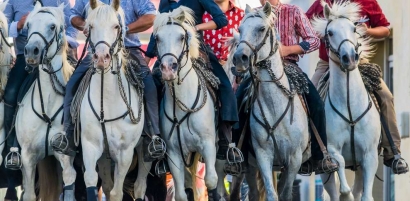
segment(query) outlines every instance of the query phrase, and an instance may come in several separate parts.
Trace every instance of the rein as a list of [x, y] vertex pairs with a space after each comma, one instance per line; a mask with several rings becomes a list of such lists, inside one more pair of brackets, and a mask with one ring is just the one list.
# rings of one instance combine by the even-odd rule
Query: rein
[[[350, 103], [350, 85], [349, 78], [350, 72], [355, 69], [348, 69], [344, 67], [344, 66], [340, 64], [340, 69], [347, 74], [347, 80], [346, 84], [347, 92], [347, 103], [348, 117], [344, 116], [334, 105], [331, 100], [330, 93], [328, 87], [328, 97], [331, 108], [335, 111], [337, 115], [341, 117], [344, 121], [350, 125], [350, 139], [351, 149], [353, 161], [353, 166], [351, 170], [356, 171], [358, 166], [357, 164], [355, 148], [355, 143], [354, 139], [355, 133], [355, 125], [371, 110], [372, 104], [371, 98], [369, 93], [367, 91], [368, 97], [368, 105], [364, 112], [355, 119], [353, 119]], [[329, 39], [329, 34], [327, 30], [328, 26], [332, 21], [331, 19], [326, 26], [325, 36], [325, 40], [326, 48], [328, 49], [339, 58], [339, 62], [341, 60], [339, 52], [341, 46], [344, 42], [348, 42], [352, 43], [355, 47], [355, 51], [357, 52], [360, 45], [360, 43], [355, 44], [349, 39], [344, 39], [339, 45], [337, 50], [331, 46]], [[335, 61], [329, 56], [330, 59], [336, 63], [339, 63]], [[349, 20], [351, 20], [345, 17], [341, 17]]]

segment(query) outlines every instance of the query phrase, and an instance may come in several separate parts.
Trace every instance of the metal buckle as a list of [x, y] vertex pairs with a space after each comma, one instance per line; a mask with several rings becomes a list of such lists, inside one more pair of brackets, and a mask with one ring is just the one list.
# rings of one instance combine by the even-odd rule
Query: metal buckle
[[[6, 160], [5, 165], [6, 168], [12, 170], [20, 170], [22, 166], [21, 157], [20, 153], [19, 152], [19, 148], [17, 147], [11, 147], [10, 150], [10, 152], [6, 155], [5, 160]], [[17, 158], [16, 164], [13, 164], [13, 160], [16, 156]]]

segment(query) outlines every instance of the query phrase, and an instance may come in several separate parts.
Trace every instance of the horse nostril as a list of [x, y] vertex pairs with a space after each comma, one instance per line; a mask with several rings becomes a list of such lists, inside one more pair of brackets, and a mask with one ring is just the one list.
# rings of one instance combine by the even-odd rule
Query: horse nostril
[[98, 55], [97, 54], [93, 54], [93, 58], [94, 60], [98, 60]]
[[358, 61], [359, 59], [359, 54], [356, 53], [355, 56], [355, 61]]
[[175, 70], [177, 70], [178, 66], [178, 64], [177, 63], [173, 63], [172, 65], [172, 69]]
[[33, 53], [35, 54], [33, 55], [38, 55], [39, 53], [39, 49], [37, 47], [35, 48]]
[[241, 58], [243, 62], [247, 63], [248, 59], [248, 56], [246, 55], [242, 55], [242, 57]]
[[106, 54], [105, 57], [106, 60], [110, 59], [110, 55], [108, 54]]
[[349, 59], [347, 55], [343, 55], [342, 58], [342, 62], [344, 63], [348, 63], [349, 61]]

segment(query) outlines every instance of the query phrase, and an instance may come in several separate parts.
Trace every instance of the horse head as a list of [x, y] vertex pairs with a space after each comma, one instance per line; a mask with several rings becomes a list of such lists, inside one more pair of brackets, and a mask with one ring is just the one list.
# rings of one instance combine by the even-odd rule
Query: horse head
[[[340, 2], [336, 3], [331, 6], [323, 1], [322, 2], [324, 17], [316, 17], [312, 22], [314, 28], [318, 34], [325, 42], [326, 48], [331, 51], [328, 51], [329, 58], [336, 63], [340, 65], [342, 71], [351, 71], [357, 68], [359, 59], [361, 57], [365, 57], [369, 56], [370, 51], [369, 40], [362, 37], [360, 37], [366, 35], [365, 26], [360, 26], [367, 20], [360, 17], [360, 11], [361, 9], [360, 4], [352, 2]], [[360, 55], [363, 51], [364, 55]]]
[[252, 66], [259, 62], [264, 60], [276, 53], [278, 46], [278, 41], [276, 35], [276, 31], [274, 27], [274, 21], [276, 17], [272, 10], [271, 4], [267, 2], [261, 9], [252, 9], [247, 5], [245, 12], [246, 14], [242, 21], [242, 22], [238, 29], [240, 34], [238, 38], [239, 42], [233, 57], [233, 62], [238, 72], [243, 72], [248, 70]]
[[195, 21], [192, 15], [193, 11], [185, 7], [181, 6], [170, 13], [163, 13], [158, 16], [157, 17], [154, 22], [154, 34], [157, 45], [158, 56], [161, 66], [162, 78], [167, 81], [176, 79], [181, 68], [187, 64], [189, 58], [197, 58], [199, 54], [199, 42], [193, 26]]
[[59, 7], [42, 7], [41, 3], [37, 2], [32, 12], [29, 14], [25, 23], [25, 27], [28, 31], [28, 38], [27, 43], [24, 50], [24, 54], [26, 59], [27, 64], [31, 66], [38, 66], [45, 60], [52, 60], [55, 55], [62, 50], [61, 48], [66, 45], [65, 32], [65, 28], [64, 13], [63, 11], [65, 6], [63, 2]]
[[85, 29], [88, 29], [89, 35], [89, 43], [91, 48], [92, 58], [94, 63], [96, 67], [101, 69], [105, 69], [109, 68], [113, 57], [117, 57], [119, 60], [118, 55], [122, 50], [124, 37], [126, 32], [125, 29], [124, 14], [122, 10], [119, 5], [119, 0], [113, 1], [111, 5], [100, 4], [99, 6], [95, 0], [90, 0], [90, 10], [86, 22]]

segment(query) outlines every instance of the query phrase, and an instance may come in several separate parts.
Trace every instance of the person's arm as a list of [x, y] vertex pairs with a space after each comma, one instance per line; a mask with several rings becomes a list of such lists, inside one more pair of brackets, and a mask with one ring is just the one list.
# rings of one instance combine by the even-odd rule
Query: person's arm
[[147, 0], [141, 0], [139, 1], [135, 1], [133, 2], [134, 10], [135, 11], [138, 18], [137, 20], [127, 25], [128, 26], [128, 30], [127, 34], [133, 33], [137, 33], [142, 32], [152, 27], [155, 17], [156, 13], [156, 9], [154, 5], [151, 1]]
[[219, 29], [227, 25], [228, 21], [225, 15], [216, 3], [212, 0], [198, 0], [207, 12], [212, 16], [213, 20], [211, 20], [207, 22], [196, 25], [197, 32], [198, 31], [211, 30], [215, 29]]
[[[8, 26], [9, 33], [9, 37], [14, 37], [12, 38], [18, 37], [20, 29], [18, 29], [18, 25], [19, 21], [14, 21], [15, 13], [13, 5], [14, 5], [14, 0], [9, 0], [8, 4], [6, 6], [4, 11], [3, 12], [5, 15], [7, 19], [9, 27]], [[24, 25], [24, 21], [22, 24]]]
[[390, 30], [389, 28], [390, 24], [376, 0], [375, 0], [370, 3], [373, 5], [369, 5], [365, 7], [370, 9], [366, 11], [369, 18], [369, 21], [370, 27], [366, 26], [367, 30], [366, 33], [372, 37], [375, 38], [384, 38], [390, 35]]
[[381, 26], [379, 27], [371, 28], [367, 28], [367, 29], [366, 33], [374, 38], [380, 39], [378, 38], [384, 38], [390, 35], [390, 31], [388, 27]]
[[71, 14], [69, 20], [72, 26], [81, 31], [84, 31], [85, 21], [85, 6], [82, 0], [76, 0], [75, 4], [70, 10]]
[[287, 46], [283, 46], [281, 51], [282, 55], [283, 56], [287, 56], [292, 54], [296, 54], [298, 55], [302, 54], [309, 53], [318, 49], [320, 44], [320, 40], [319, 39], [316, 35], [314, 30], [309, 21], [309, 20], [306, 15], [302, 12], [300, 8], [296, 8], [294, 12], [295, 22], [295, 30], [297, 35], [302, 38], [303, 41], [298, 44], [299, 45]]
[[61, 2], [65, 4], [64, 10], [65, 20], [65, 27], [66, 31], [67, 41], [71, 48], [77, 48], [79, 44], [78, 43], [75, 39], [77, 38], [78, 30], [73, 27], [70, 21], [71, 10], [71, 6], [69, 1], [68, 0], [64, 0]]

